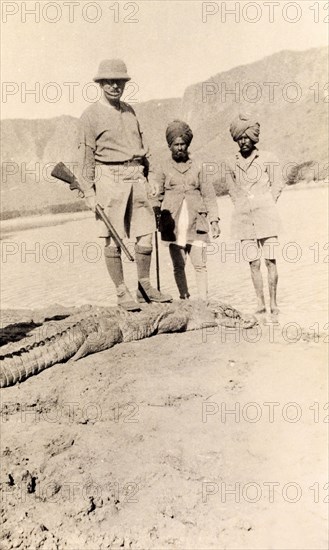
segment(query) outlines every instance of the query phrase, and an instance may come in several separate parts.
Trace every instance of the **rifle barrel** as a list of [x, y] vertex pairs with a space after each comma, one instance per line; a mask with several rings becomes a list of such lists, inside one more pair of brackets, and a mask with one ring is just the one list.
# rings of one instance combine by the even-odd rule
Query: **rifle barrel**
[[117, 246], [121, 248], [129, 260], [129, 261], [134, 262], [134, 258], [129, 251], [125, 245], [105, 213], [102, 207], [98, 204], [96, 204], [95, 210], [99, 217], [100, 217], [107, 227], [114, 241], [116, 242]]
[[[59, 162], [52, 171], [51, 175], [57, 179], [69, 184], [71, 190], [78, 190], [82, 199], [84, 196], [84, 192], [75, 176], [63, 162]], [[102, 207], [98, 204], [96, 204], [95, 210], [98, 215], [106, 225], [114, 241], [116, 242], [117, 246], [121, 248], [129, 260], [129, 261], [134, 262], [134, 258], [133, 257], [125, 245], [110, 221], [106, 215]]]

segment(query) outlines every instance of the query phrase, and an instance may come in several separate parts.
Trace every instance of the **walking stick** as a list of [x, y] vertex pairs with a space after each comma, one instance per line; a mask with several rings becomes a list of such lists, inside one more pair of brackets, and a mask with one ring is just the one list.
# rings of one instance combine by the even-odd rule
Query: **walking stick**
[[158, 237], [158, 233], [156, 229], [155, 234], [155, 244], [156, 262], [156, 272], [157, 286], [157, 290], [160, 291], [160, 278], [159, 259], [159, 250]]
[[160, 277], [159, 256], [159, 251], [158, 236], [158, 232], [160, 225], [161, 212], [161, 208], [158, 206], [153, 206], [153, 209], [155, 217], [156, 223], [155, 238], [155, 242], [156, 264], [156, 272], [157, 286], [157, 290], [160, 291]]

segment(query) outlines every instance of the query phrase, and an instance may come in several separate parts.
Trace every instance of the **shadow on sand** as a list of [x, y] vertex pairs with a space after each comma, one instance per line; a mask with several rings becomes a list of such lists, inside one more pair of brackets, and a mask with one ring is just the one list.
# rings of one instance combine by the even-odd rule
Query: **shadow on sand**
[[[42, 326], [43, 322], [36, 322], [32, 321], [25, 322], [15, 322], [7, 325], [0, 329], [0, 347], [12, 342], [17, 342], [30, 335], [31, 332], [38, 327]], [[65, 319], [70, 315], [53, 315], [55, 316], [45, 318], [44, 322], [53, 321], [59, 321]], [[0, 358], [1, 356], [1, 349], [0, 351]]]

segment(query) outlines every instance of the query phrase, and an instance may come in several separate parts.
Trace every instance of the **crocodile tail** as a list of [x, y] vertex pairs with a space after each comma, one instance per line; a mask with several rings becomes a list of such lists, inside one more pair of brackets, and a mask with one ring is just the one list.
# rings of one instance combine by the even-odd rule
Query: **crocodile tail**
[[87, 333], [86, 329], [79, 322], [63, 331], [49, 338], [13, 352], [5, 355], [0, 359], [0, 388], [8, 387], [24, 380], [31, 376], [36, 374], [57, 363], [70, 359], [78, 350], [86, 339]]

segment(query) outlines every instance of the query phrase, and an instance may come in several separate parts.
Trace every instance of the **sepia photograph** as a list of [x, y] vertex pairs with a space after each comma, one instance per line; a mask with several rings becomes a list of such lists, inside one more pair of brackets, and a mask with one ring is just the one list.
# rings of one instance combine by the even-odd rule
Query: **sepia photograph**
[[329, 546], [329, 399], [328, 394], [329, 134], [329, 1], [233, 0], [220, 1], [184, 0], [1, 0], [1, 70], [0, 473], [0, 550], [327, 550]]

